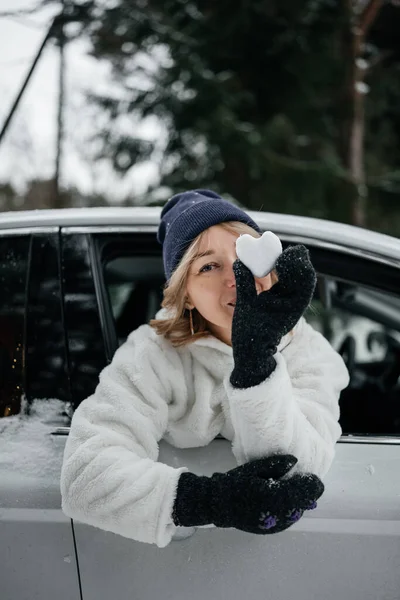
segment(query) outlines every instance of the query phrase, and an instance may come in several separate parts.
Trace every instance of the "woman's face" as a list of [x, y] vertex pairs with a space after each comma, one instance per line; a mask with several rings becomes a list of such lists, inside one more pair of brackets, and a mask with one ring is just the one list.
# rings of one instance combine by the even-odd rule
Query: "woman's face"
[[[231, 346], [231, 334], [232, 322], [236, 298], [236, 286], [232, 263], [237, 259], [235, 243], [239, 235], [230, 232], [217, 225], [208, 229], [202, 239], [198, 253], [190, 269], [187, 284], [188, 307], [197, 309], [207, 322], [209, 330], [219, 339]], [[261, 278], [255, 278], [255, 286], [258, 293], [270, 289], [273, 284], [271, 274]]]

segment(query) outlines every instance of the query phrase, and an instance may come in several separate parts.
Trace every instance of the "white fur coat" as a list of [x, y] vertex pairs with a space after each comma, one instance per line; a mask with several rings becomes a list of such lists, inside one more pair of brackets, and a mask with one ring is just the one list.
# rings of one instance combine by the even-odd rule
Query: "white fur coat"
[[348, 385], [349, 377], [343, 361], [321, 334], [317, 332], [302, 318], [291, 333], [283, 338], [275, 356], [277, 367], [268, 379], [257, 386], [243, 390], [231, 388], [229, 378], [233, 365], [232, 348], [214, 338], [203, 338], [178, 350], [146, 324], [132, 332], [125, 343], [117, 350], [111, 363], [102, 372], [94, 394], [82, 402], [74, 414], [65, 449], [61, 478], [62, 507], [65, 514], [86, 523], [130, 538], [164, 547], [170, 542], [176, 528], [171, 517], [178, 479], [185, 468], [178, 469], [158, 462], [158, 442], [163, 438], [176, 447], [184, 448], [205, 446], [219, 434], [231, 441], [233, 452], [239, 464], [275, 453], [291, 453], [299, 459], [294, 471], [312, 472], [323, 478], [333, 461], [335, 444], [341, 434], [338, 402], [340, 391]]

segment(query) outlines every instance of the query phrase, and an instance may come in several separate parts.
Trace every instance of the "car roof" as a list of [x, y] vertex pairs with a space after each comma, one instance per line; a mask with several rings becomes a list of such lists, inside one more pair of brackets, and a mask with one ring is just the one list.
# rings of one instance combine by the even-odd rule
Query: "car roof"
[[[283, 237], [288, 236], [292, 239], [307, 240], [319, 240], [323, 242], [363, 251], [368, 254], [375, 254], [400, 261], [400, 239], [370, 230], [342, 223], [310, 217], [277, 213], [245, 210], [257, 222], [262, 229], [271, 230]], [[0, 213], [0, 232], [6, 229], [24, 229], [49, 227], [88, 228], [117, 227], [123, 228], [137, 226], [158, 226], [160, 218], [161, 207], [92, 207], [90, 208], [74, 208], [43, 210], [19, 211]]]

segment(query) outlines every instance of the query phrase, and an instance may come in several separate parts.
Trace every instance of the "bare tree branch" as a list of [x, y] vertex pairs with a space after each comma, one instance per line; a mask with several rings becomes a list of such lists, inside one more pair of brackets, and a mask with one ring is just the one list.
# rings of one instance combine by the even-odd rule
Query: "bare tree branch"
[[360, 30], [360, 34], [364, 40], [371, 26], [375, 22], [376, 17], [383, 5], [384, 0], [370, 0], [365, 7], [360, 17], [358, 27]]

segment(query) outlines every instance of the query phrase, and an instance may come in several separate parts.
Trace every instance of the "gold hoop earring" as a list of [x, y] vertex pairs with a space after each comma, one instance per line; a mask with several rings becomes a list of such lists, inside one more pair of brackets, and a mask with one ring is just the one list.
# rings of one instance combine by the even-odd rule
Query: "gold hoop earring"
[[192, 313], [192, 309], [190, 309], [189, 316], [190, 328], [192, 337], [194, 335], [193, 318]]

